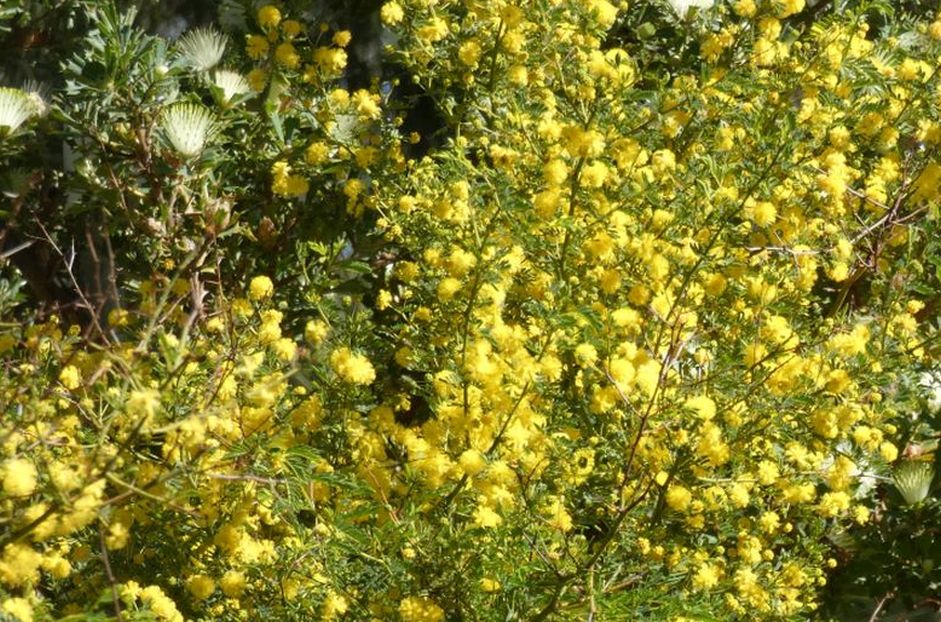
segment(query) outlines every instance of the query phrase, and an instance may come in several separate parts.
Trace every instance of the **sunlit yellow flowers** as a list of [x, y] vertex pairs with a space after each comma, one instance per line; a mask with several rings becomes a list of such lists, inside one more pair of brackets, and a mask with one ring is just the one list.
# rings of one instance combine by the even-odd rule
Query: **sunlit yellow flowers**
[[32, 494], [36, 487], [38, 475], [37, 469], [31, 461], [21, 458], [15, 458], [6, 461], [2, 466], [2, 471], [3, 481], [2, 485], [4, 493], [10, 496], [17, 497], [26, 496]]
[[265, 5], [257, 11], [257, 21], [260, 26], [265, 29], [272, 29], [278, 26], [282, 18], [281, 14], [277, 7], [270, 5]]
[[81, 384], [81, 375], [78, 369], [73, 365], [67, 365], [59, 372], [59, 380], [66, 389], [73, 390], [77, 389]]
[[265, 300], [271, 297], [274, 293], [274, 287], [273, 283], [269, 277], [264, 275], [260, 275], [252, 278], [249, 285], [249, 298], [256, 302]]
[[369, 385], [375, 380], [375, 371], [369, 359], [360, 354], [353, 353], [349, 348], [341, 347], [331, 353], [330, 358], [330, 362], [332, 367], [339, 377], [348, 382], [355, 384]]

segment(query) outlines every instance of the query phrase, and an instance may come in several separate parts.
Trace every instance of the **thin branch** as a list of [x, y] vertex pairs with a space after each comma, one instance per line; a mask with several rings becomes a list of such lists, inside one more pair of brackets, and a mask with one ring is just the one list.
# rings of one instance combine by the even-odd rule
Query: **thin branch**
[[876, 622], [879, 614], [883, 608], [886, 602], [891, 599], [895, 597], [895, 591], [893, 590], [884, 595], [877, 604], [875, 609], [869, 619], [869, 622]]
[[35, 244], [36, 240], [28, 240], [10, 249], [3, 251], [0, 255], [0, 259], [7, 259], [12, 256], [21, 251], [26, 249]]
[[77, 295], [78, 295], [84, 308], [88, 311], [95, 329], [104, 341], [108, 343], [107, 336], [100, 322], [98, 312], [90, 302], [79, 284], [75, 276], [72, 268], [76, 254], [74, 248], [74, 241], [68, 259], [41, 222], [36, 222], [44, 235], [46, 240], [57, 254], [61, 257], [67, 269], [68, 275]]
[[116, 622], [123, 622], [122, 610], [121, 611], [119, 594], [117, 588], [117, 583], [111, 567], [104, 535], [101, 524], [99, 524], [99, 535], [101, 550], [101, 557], [110, 586], [113, 600]]

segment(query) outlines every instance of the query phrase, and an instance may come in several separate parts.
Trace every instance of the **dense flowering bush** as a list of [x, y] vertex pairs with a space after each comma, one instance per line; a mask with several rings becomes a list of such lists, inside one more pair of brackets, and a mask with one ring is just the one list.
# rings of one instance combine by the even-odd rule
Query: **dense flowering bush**
[[[391, 0], [379, 12], [399, 78], [355, 87], [345, 75], [351, 34], [318, 25], [301, 6], [224, 4], [222, 26], [194, 30], [172, 43], [138, 30], [131, 14], [98, 7], [88, 36], [61, 68], [62, 91], [47, 104], [39, 92], [0, 90], [7, 229], [31, 241], [2, 255], [15, 261], [34, 244], [46, 249], [80, 301], [55, 313], [15, 295], [24, 278], [37, 289], [26, 265], [4, 266], [3, 304], [14, 321], [0, 323], [0, 608], [14, 620], [288, 620], [809, 619], [836, 559], [834, 535], [872, 520], [871, 503], [857, 493], [867, 474], [900, 460], [898, 382], [936, 353], [934, 244], [941, 184], [938, 60], [941, 24], [932, 16], [869, 28], [872, 6], [843, 3], [808, 20], [804, 1], [741, 0], [682, 11], [676, 65], [665, 69], [634, 25], [659, 4], [616, 5], [604, 0], [463, 1]], [[30, 154], [50, 141], [66, 148], [61, 168], [40, 168]], [[439, 116], [436, 134], [422, 135], [414, 114], [423, 104]]]

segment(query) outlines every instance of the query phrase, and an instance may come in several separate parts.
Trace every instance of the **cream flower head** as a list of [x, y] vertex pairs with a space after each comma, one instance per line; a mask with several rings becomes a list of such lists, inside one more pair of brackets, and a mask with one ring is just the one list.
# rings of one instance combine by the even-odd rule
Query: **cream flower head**
[[176, 151], [185, 157], [195, 157], [201, 153], [206, 143], [210, 139], [216, 128], [213, 117], [209, 111], [201, 105], [185, 103], [171, 105], [165, 112], [161, 122], [161, 126], [167, 139]]
[[200, 71], [207, 71], [218, 64], [224, 55], [228, 37], [211, 28], [197, 28], [183, 35], [178, 42], [179, 50], [188, 64]]
[[669, 0], [676, 13], [680, 17], [685, 17], [690, 7], [705, 8], [713, 6], [713, 0]]
[[19, 89], [7, 87], [0, 87], [0, 127], [6, 127], [8, 135], [15, 132], [22, 124], [36, 112], [35, 105], [28, 94]]
[[250, 86], [245, 78], [239, 73], [231, 70], [223, 69], [217, 69], [213, 75], [213, 83], [221, 92], [221, 99], [223, 104], [231, 102], [236, 97], [251, 92]]
[[914, 505], [921, 502], [928, 496], [934, 474], [931, 463], [912, 460], [902, 461], [896, 468], [893, 479], [897, 489], [908, 505]]

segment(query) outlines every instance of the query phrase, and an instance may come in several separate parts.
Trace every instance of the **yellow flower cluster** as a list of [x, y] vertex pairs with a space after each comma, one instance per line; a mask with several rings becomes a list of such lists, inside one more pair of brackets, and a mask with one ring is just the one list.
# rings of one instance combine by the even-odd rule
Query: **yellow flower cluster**
[[274, 292], [274, 287], [270, 278], [263, 275], [254, 277], [250, 282], [249, 287], [249, 298], [254, 301], [263, 301], [271, 297]]
[[398, 612], [403, 622], [439, 622], [444, 619], [444, 612], [439, 606], [429, 599], [422, 597], [411, 596], [403, 599], [400, 603], [398, 608]]
[[272, 193], [278, 196], [285, 197], [299, 197], [305, 195], [309, 189], [309, 184], [306, 178], [296, 175], [291, 175], [291, 167], [287, 162], [279, 161], [273, 164], [271, 170], [272, 181], [271, 186]]
[[330, 356], [330, 363], [337, 375], [345, 381], [355, 384], [369, 384], [373, 382], [375, 378], [375, 371], [369, 359], [362, 355], [354, 353], [348, 348], [342, 347], [332, 352]]
[[32, 462], [22, 458], [16, 458], [5, 461], [2, 468], [3, 475], [2, 486], [4, 493], [13, 497], [26, 496], [32, 494], [36, 487], [38, 474], [36, 468]]

